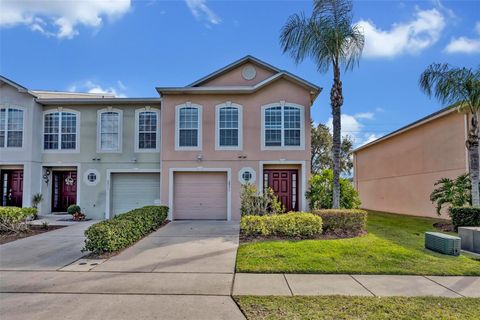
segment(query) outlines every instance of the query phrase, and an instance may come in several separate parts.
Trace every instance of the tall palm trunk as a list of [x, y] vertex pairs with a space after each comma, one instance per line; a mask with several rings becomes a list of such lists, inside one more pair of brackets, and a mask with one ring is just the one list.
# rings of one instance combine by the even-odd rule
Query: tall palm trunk
[[479, 171], [480, 167], [479, 162], [479, 137], [478, 116], [476, 113], [472, 113], [471, 125], [466, 143], [467, 148], [469, 157], [470, 176], [472, 187], [472, 206], [480, 206], [479, 187]]
[[332, 86], [330, 99], [331, 99], [332, 114], [333, 122], [333, 144], [332, 148], [333, 158], [333, 208], [340, 208], [340, 163], [341, 141], [341, 107], [343, 104], [342, 83], [340, 79], [340, 70], [337, 63], [333, 68], [334, 74], [334, 82]]

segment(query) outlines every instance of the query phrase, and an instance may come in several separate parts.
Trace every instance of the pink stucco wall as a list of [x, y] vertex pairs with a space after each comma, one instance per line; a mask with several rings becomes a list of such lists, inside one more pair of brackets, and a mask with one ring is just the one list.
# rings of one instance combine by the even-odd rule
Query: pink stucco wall
[[[299, 177], [308, 177], [310, 170], [310, 117], [311, 95], [307, 90], [285, 79], [280, 79], [254, 93], [244, 95], [234, 94], [170, 95], [164, 95], [162, 103], [162, 149], [161, 156], [162, 166], [161, 199], [162, 203], [168, 203], [170, 189], [169, 172], [171, 168], [227, 168], [231, 170], [232, 219], [236, 220], [240, 219], [240, 191], [241, 185], [238, 178], [238, 171], [244, 167], [252, 167], [256, 172], [256, 185], [262, 178], [260, 174], [262, 161], [283, 163], [287, 166], [293, 162], [303, 165], [305, 173], [299, 172]], [[261, 150], [261, 107], [268, 104], [283, 101], [304, 106], [305, 150]], [[228, 101], [242, 105], [243, 109], [243, 150], [235, 151], [215, 151], [215, 106]], [[203, 147], [201, 151], [175, 151], [175, 112], [176, 106], [188, 102], [201, 105], [203, 114], [202, 143]], [[197, 161], [197, 154], [202, 154], [203, 160]], [[239, 159], [239, 155], [246, 156], [246, 159]], [[258, 74], [261, 69], [256, 69]], [[232, 83], [233, 86], [239, 83]], [[302, 196], [299, 201], [302, 203]]]
[[[218, 76], [209, 80], [202, 84], [202, 86], [235, 86], [239, 85], [248, 86], [252, 86], [274, 75], [275, 73], [255, 63], [248, 62], [238, 66], [226, 73]], [[255, 67], [256, 71], [256, 75], [253, 79], [247, 80], [242, 77], [242, 69], [247, 66], [251, 66]]]
[[[465, 143], [465, 114], [454, 112], [441, 117], [360, 150], [355, 153], [355, 184], [362, 201], [362, 207], [368, 209], [413, 215], [437, 217], [434, 205], [430, 202], [429, 197], [437, 180], [443, 177], [454, 178], [467, 171]], [[443, 213], [444, 219], [449, 217]]]

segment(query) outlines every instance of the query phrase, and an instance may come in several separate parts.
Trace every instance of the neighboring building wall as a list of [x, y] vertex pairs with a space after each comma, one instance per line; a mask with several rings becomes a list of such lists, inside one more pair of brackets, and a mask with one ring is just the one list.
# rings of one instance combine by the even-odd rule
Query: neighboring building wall
[[[68, 107], [68, 109], [80, 112], [80, 148], [77, 153], [43, 152], [43, 167], [55, 168], [59, 169], [72, 167], [77, 169], [77, 198], [82, 209], [90, 218], [99, 219], [105, 218], [106, 212], [106, 190], [108, 182], [107, 170], [131, 169], [133, 171], [147, 169], [160, 169], [160, 152], [135, 152], [134, 146], [135, 134], [135, 110], [143, 108], [145, 105], [129, 105], [109, 106], [123, 111], [122, 152], [106, 153], [97, 151], [97, 111], [107, 107], [103, 105], [83, 105]], [[84, 174], [91, 169], [95, 169], [100, 173], [98, 183], [92, 186], [86, 184]], [[51, 178], [49, 184], [42, 182], [42, 191], [46, 199], [51, 199]], [[51, 212], [51, 201], [43, 201], [42, 206], [43, 212]], [[58, 109], [56, 107], [44, 107], [45, 111]], [[62, 108], [67, 110], [67, 105]], [[160, 109], [160, 106], [152, 106]]]
[[[166, 95], [162, 96], [162, 154], [161, 201], [165, 204], [169, 204], [169, 172], [171, 168], [196, 168], [200, 170], [208, 168], [227, 168], [231, 170], [231, 212], [233, 220], [240, 220], [240, 196], [241, 184], [238, 178], [238, 173], [241, 168], [250, 167], [256, 171], [255, 184], [261, 188], [262, 178], [261, 172], [264, 164], [272, 163], [285, 164], [286, 169], [293, 163], [303, 166], [304, 170], [299, 172], [299, 178], [300, 194], [299, 192], [300, 209], [306, 209], [306, 202], [304, 198], [304, 191], [301, 187], [308, 178], [310, 173], [310, 115], [311, 97], [309, 92], [303, 88], [286, 80], [281, 79], [255, 93], [246, 95]], [[305, 133], [304, 150], [288, 150], [284, 148], [277, 150], [261, 150], [261, 106], [281, 101], [282, 100], [304, 106], [304, 129]], [[234, 151], [223, 151], [215, 150], [215, 106], [228, 101], [241, 105], [243, 109], [243, 149]], [[175, 112], [176, 106], [187, 102], [202, 105], [202, 116], [203, 120], [202, 135], [202, 150], [194, 151], [175, 151]], [[197, 157], [201, 153], [203, 161], [197, 161]], [[247, 157], [239, 160], [239, 156]]]
[[443, 116], [357, 151], [354, 156], [355, 168], [355, 184], [360, 196], [363, 208], [374, 210], [422, 216], [437, 217], [435, 207], [429, 199], [430, 194], [434, 188], [434, 182], [443, 177], [454, 178], [466, 172], [467, 168], [465, 142], [465, 115], [457, 112], [453, 112]]
[[0, 148], [0, 166], [6, 169], [10, 166], [15, 165], [23, 167], [24, 176], [23, 193], [23, 206], [31, 206], [32, 195], [40, 192], [41, 162], [41, 144], [39, 135], [37, 131], [39, 120], [42, 114], [42, 106], [36, 103], [33, 96], [27, 93], [20, 92], [15, 88], [7, 84], [4, 84], [0, 86], [0, 107], [17, 107], [23, 110], [23, 139], [22, 148]]

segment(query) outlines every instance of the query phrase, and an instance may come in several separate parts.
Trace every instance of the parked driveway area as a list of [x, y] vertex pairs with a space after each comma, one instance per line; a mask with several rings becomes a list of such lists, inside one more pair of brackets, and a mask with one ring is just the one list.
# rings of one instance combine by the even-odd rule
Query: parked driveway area
[[245, 319], [231, 297], [232, 292], [239, 228], [238, 222], [208, 221], [173, 221], [117, 255], [92, 267], [84, 269], [85, 260], [80, 258], [85, 254], [80, 251], [84, 241], [83, 232], [88, 225], [75, 225], [37, 236], [31, 237], [0, 246], [0, 312], [2, 320], [19, 319], [208, 319]]

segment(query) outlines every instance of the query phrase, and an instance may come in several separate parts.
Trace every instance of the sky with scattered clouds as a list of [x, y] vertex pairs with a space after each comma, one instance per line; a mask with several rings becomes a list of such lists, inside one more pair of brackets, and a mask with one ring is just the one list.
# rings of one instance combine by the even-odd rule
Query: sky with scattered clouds
[[[309, 1], [247, 1], [181, 0], [173, 1], [150, 0], [0, 0], [0, 74], [32, 89], [38, 89], [111, 93], [120, 97], [152, 97], [156, 95], [154, 86], [179, 86], [187, 84], [250, 53], [269, 63], [298, 75], [325, 88], [311, 109], [314, 122], [331, 125], [329, 94], [332, 78], [331, 73], [321, 74], [317, 72], [314, 64], [309, 60], [297, 65], [286, 55], [282, 54], [278, 39], [280, 29], [290, 14], [301, 12], [310, 14], [313, 4]], [[480, 64], [480, 1], [468, 0], [443, 1], [439, 0], [413, 1], [364, 1], [354, 1], [354, 20], [364, 31], [366, 40], [360, 67], [343, 75], [345, 100], [342, 119], [342, 133], [354, 137], [357, 146], [368, 142], [443, 107], [436, 101], [425, 96], [418, 88], [418, 76], [432, 62], [450, 63], [457, 66], [476, 67]]]

